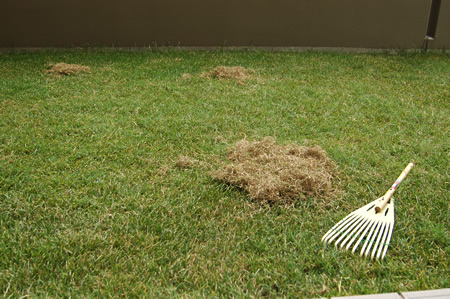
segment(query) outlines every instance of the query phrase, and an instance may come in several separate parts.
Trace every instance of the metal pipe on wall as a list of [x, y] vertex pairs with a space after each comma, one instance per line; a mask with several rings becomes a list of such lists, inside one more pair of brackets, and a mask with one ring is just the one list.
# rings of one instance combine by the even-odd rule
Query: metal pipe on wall
[[441, 4], [441, 0], [432, 0], [429, 17], [428, 23], [427, 30], [424, 41], [423, 48], [424, 51], [427, 51], [428, 47], [428, 43], [430, 40], [434, 40], [436, 36], [436, 32], [437, 28], [440, 9]]

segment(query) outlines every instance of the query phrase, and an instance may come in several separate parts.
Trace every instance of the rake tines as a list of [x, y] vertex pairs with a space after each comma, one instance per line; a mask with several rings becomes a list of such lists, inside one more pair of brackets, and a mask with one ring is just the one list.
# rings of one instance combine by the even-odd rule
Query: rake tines
[[323, 236], [322, 240], [325, 244], [329, 244], [335, 242], [335, 246], [349, 250], [353, 243], [355, 243], [353, 247], [352, 252], [354, 253], [361, 244], [362, 246], [360, 255], [368, 256], [372, 248], [371, 258], [383, 259], [387, 251], [392, 234], [394, 223], [394, 216], [393, 199], [380, 213], [376, 213], [374, 207], [384, 198], [380, 198], [353, 212], [339, 222], [334, 226]]
[[394, 201], [391, 197], [400, 183], [407, 175], [413, 166], [411, 162], [405, 169], [390, 189], [386, 193], [385, 195], [353, 212], [336, 224], [323, 236], [322, 240], [326, 245], [335, 241], [335, 246], [349, 250], [353, 243], [355, 243], [352, 250], [353, 254], [358, 248], [362, 244], [360, 255], [367, 257], [371, 251], [371, 258], [382, 259], [385, 257], [393, 231], [394, 225]]

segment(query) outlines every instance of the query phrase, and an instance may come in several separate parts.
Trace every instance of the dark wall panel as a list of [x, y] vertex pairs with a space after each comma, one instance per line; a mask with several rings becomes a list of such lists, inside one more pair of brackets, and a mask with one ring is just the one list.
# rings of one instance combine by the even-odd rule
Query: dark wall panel
[[436, 32], [436, 39], [430, 43], [432, 48], [446, 49], [450, 49], [450, 0], [442, 0], [441, 4], [438, 24]]
[[[425, 35], [431, 0], [268, 0], [130, 0], [126, 1], [112, 0], [1, 0], [0, 5], [0, 47], [56, 47], [79, 46], [147, 46], [151, 45], [212, 46], [320, 47], [393, 48], [420, 48]], [[436, 40], [431, 43], [430, 47], [450, 47], [450, 42], [448, 21], [450, 17], [449, 0], [444, 0]]]

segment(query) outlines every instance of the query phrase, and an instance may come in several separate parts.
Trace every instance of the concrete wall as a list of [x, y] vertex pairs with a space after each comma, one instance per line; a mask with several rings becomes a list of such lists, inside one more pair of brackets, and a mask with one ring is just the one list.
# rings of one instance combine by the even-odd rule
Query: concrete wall
[[[227, 0], [35, 0], [0, 0], [0, 47], [59, 47], [82, 46], [113, 46], [124, 47], [157, 45], [186, 46], [254, 46], [277, 47], [343, 47], [366, 48], [421, 48], [426, 30], [431, 0]], [[436, 40], [429, 43], [430, 48], [450, 48], [450, 0], [443, 0]]]

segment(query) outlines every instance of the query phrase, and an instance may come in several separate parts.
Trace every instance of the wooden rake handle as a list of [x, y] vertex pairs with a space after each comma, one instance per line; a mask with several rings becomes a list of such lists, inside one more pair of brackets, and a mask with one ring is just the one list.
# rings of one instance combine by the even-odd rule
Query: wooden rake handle
[[375, 209], [377, 213], [381, 211], [386, 205], [389, 201], [396, 190], [400, 184], [406, 177], [414, 165], [413, 163], [409, 163], [395, 182], [383, 197], [382, 201], [376, 205]]

